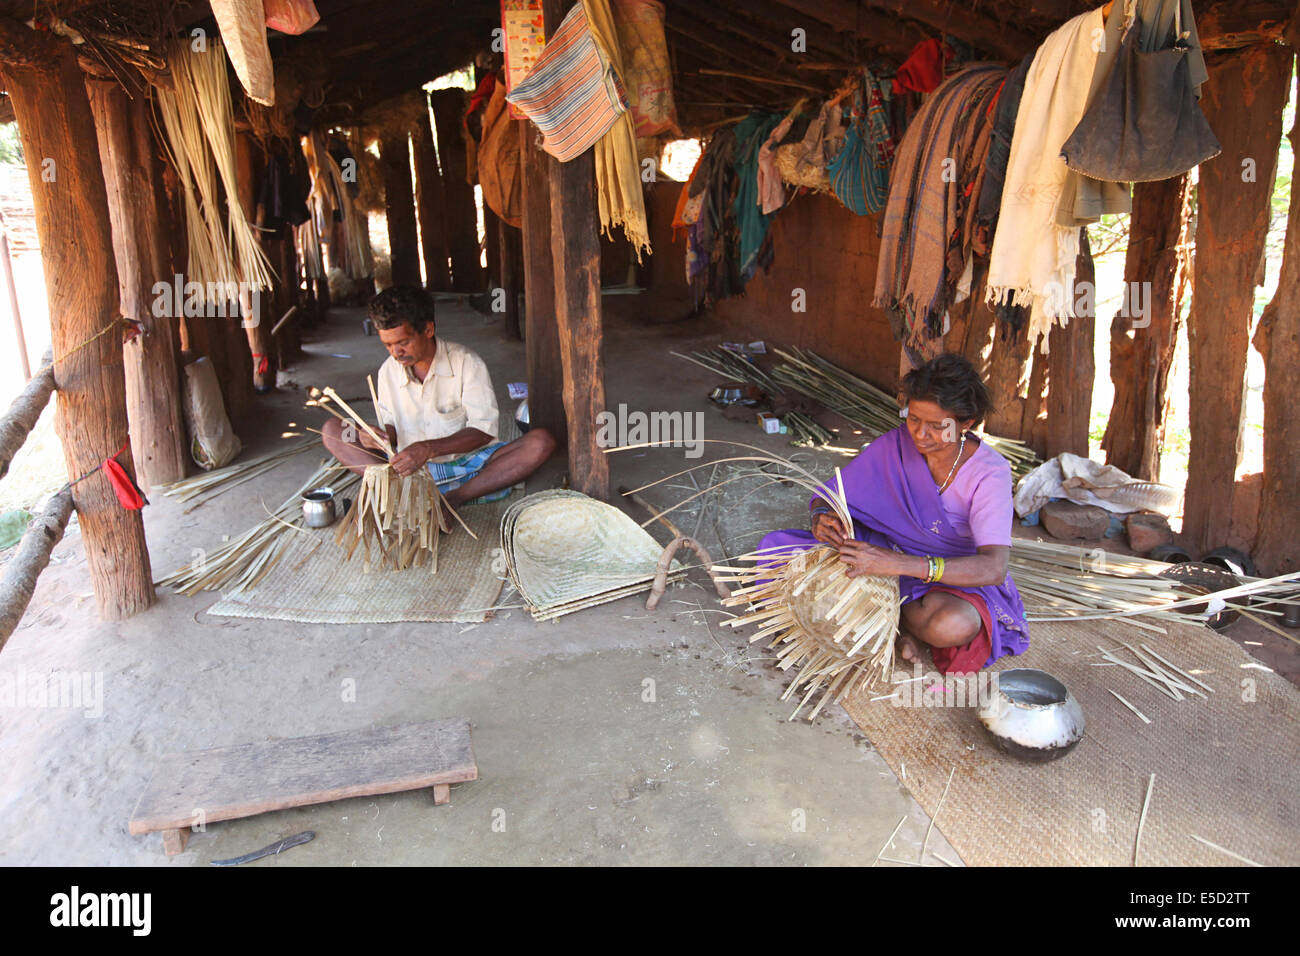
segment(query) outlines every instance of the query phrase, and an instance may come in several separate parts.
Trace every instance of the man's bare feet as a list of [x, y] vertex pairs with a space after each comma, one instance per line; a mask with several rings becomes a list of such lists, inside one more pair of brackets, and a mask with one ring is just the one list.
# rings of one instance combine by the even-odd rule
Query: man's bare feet
[[911, 634], [904, 629], [900, 629], [899, 635], [896, 641], [896, 647], [902, 659], [909, 661], [919, 661], [921, 654], [921, 645]]

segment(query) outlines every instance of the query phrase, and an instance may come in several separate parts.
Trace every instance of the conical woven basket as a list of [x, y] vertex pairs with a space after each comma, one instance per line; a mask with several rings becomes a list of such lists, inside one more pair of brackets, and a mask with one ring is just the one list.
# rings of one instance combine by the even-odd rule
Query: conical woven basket
[[[513, 504], [502, 517], [501, 544], [510, 580], [521, 595], [535, 619], [546, 620], [652, 588], [663, 547], [619, 509], [574, 491], [556, 490], [533, 494]], [[684, 568], [670, 574], [670, 581], [682, 578]]]
[[743, 584], [724, 604], [750, 604], [748, 612], [726, 623], [734, 627], [754, 623], [761, 625], [750, 642], [769, 636], [782, 670], [798, 667], [797, 675], [781, 699], [788, 699], [801, 689], [805, 692], [790, 719], [795, 718], [819, 690], [824, 693], [808, 717], [811, 721], [828, 701], [839, 701], [845, 694], [867, 687], [888, 674], [892, 666], [900, 603], [897, 578], [886, 576], [848, 576], [836, 550], [821, 547], [792, 554], [751, 554], [740, 560], [755, 562], [753, 567], [725, 569], [741, 572], [733, 579]]

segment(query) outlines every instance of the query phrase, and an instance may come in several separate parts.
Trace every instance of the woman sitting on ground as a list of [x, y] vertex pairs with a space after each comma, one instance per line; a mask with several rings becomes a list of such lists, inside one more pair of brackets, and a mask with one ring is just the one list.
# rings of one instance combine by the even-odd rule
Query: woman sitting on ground
[[760, 548], [808, 548], [819, 542], [838, 549], [850, 575], [898, 576], [902, 602], [898, 650], [904, 660], [919, 662], [921, 647], [928, 644], [936, 667], [944, 674], [979, 671], [1004, 655], [1023, 653], [1029, 642], [1023, 602], [1008, 572], [1013, 512], [1011, 475], [1008, 461], [970, 432], [992, 408], [989, 391], [967, 359], [945, 353], [907, 374], [901, 382], [906, 409], [906, 423], [874, 440], [842, 472], [844, 493], [854, 525], [851, 537], [823, 498], [811, 500], [811, 530], [774, 531], [762, 540]]

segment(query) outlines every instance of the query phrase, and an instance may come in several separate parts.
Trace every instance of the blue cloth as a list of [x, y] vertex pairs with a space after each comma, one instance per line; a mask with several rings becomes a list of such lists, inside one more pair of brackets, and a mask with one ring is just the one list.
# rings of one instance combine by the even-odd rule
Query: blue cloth
[[[508, 442], [495, 442], [453, 460], [445, 462], [429, 462], [426, 466], [442, 494], [466, 483], [480, 472], [490, 457], [499, 449], [505, 446]], [[475, 504], [499, 500], [508, 496], [513, 488], [509, 486], [474, 499], [467, 504]]]

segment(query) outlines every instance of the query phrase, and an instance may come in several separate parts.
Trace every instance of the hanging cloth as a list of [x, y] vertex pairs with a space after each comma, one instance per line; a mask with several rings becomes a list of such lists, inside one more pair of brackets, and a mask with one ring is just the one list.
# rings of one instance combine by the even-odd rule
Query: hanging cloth
[[611, 238], [615, 227], [621, 227], [639, 262], [643, 254], [651, 251], [633, 117], [623, 96], [620, 77], [624, 75], [624, 62], [608, 0], [582, 0], [593, 38], [610, 66], [611, 76], [620, 96], [622, 111], [594, 146], [598, 205], [602, 233]]
[[1068, 323], [1079, 244], [1078, 228], [1057, 226], [1056, 209], [1068, 171], [1059, 149], [1083, 115], [1097, 54], [1093, 40], [1103, 29], [1102, 7], [1069, 20], [1049, 36], [1036, 52], [1019, 105], [991, 256], [985, 297], [992, 304], [1028, 305], [1030, 345], [1041, 340], [1042, 351], [1047, 352], [1047, 333], [1054, 322]]
[[945, 65], [955, 54], [954, 50], [945, 42], [935, 37], [918, 43], [898, 70], [892, 84], [892, 90], [895, 95], [900, 95], [910, 91], [925, 93], [933, 92], [943, 81]]
[[1120, 182], [1154, 181], [1176, 177], [1221, 152], [1221, 147], [1198, 104], [1191, 60], [1194, 49], [1189, 43], [1193, 30], [1183, 31], [1182, 3], [1174, 3], [1173, 37], [1154, 50], [1143, 47], [1141, 22], [1136, 18], [1126, 32], [1113, 69], [1100, 92], [1060, 150], [1068, 166], [1094, 178]]
[[273, 106], [275, 101], [273, 66], [266, 33], [266, 17], [262, 0], [211, 0], [210, 6], [231, 63], [249, 98], [264, 106]]

